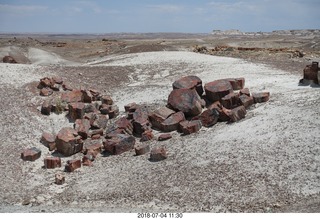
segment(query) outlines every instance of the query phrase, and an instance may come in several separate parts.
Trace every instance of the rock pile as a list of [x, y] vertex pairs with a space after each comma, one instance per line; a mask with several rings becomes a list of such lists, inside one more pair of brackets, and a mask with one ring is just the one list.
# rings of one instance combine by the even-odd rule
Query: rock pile
[[[68, 160], [65, 166], [65, 172], [72, 172], [82, 166], [91, 166], [99, 153], [106, 153], [110, 155], [118, 155], [128, 151], [134, 150], [137, 155], [150, 154], [150, 161], [159, 161], [167, 158], [167, 149], [163, 146], [150, 149], [149, 141], [153, 140], [164, 141], [173, 137], [170, 132], [177, 131], [183, 135], [187, 135], [198, 132], [203, 127], [210, 128], [218, 122], [236, 122], [244, 118], [251, 104], [269, 101], [269, 92], [255, 93], [250, 93], [249, 89], [244, 87], [245, 83], [245, 78], [228, 78], [209, 82], [203, 85], [202, 80], [196, 76], [186, 76], [175, 81], [172, 85], [173, 89], [168, 97], [167, 105], [151, 111], [149, 107], [133, 103], [128, 104], [124, 108], [126, 115], [118, 118], [119, 110], [110, 96], [102, 94], [95, 90], [76, 90], [66, 86], [63, 80], [59, 77], [47, 78], [42, 78], [38, 86], [41, 96], [45, 88], [48, 93], [61, 91], [58, 102], [45, 100], [41, 108], [41, 113], [45, 115], [55, 112], [66, 111], [70, 121], [74, 123], [74, 128], [64, 127], [55, 135], [44, 131], [40, 141], [51, 151], [55, 151], [66, 157], [82, 152], [83, 158]], [[46, 169], [61, 167], [61, 159], [56, 157], [46, 157], [43, 162]], [[34, 160], [39, 158], [41, 154], [35, 147], [24, 152], [20, 156], [25, 160]], [[88, 139], [95, 140], [100, 138], [100, 143], [83, 146]], [[59, 175], [56, 179], [56, 184], [64, 183], [64, 178]], [[154, 131], [161, 132], [156, 139]], [[136, 142], [139, 137], [141, 143]]]

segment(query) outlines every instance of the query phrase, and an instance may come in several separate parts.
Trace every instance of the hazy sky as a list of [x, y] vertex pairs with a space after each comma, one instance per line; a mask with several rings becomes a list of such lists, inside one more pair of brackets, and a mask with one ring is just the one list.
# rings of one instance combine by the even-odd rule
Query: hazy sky
[[210, 32], [214, 29], [226, 30], [231, 29], [238, 29], [242, 31], [268, 31], [284, 29], [320, 29], [320, 0], [244, 0], [240, 1], [232, 0], [144, 0], [67, 0], [0, 0], [0, 32], [39, 32], [92, 33], [129, 32], [173, 32], [206, 33]]

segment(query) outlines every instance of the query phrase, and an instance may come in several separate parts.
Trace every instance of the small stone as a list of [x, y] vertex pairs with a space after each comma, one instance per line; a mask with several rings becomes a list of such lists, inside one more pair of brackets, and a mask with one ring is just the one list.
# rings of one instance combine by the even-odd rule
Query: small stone
[[41, 108], [41, 114], [46, 115], [50, 115], [50, 114], [52, 110], [52, 106], [49, 101], [45, 100], [42, 105]]
[[246, 112], [246, 110], [244, 106], [241, 106], [237, 107], [229, 111], [228, 114], [229, 117], [232, 122], [236, 122], [244, 118], [245, 118]]
[[68, 105], [69, 111], [68, 117], [73, 121], [74, 121], [78, 119], [82, 119], [84, 117], [85, 111], [85, 104], [81, 102], [73, 102], [75, 103], [71, 103]]
[[178, 112], [176, 113], [175, 113], [170, 116], [161, 123], [161, 128], [160, 130], [164, 132], [169, 132], [174, 131], [178, 129], [179, 125], [180, 122], [185, 120], [185, 117], [183, 112]]
[[150, 150], [150, 146], [147, 144], [142, 144], [144, 145], [140, 144], [142, 145], [137, 145], [135, 148], [136, 157], [137, 156], [142, 155], [148, 153]]
[[252, 95], [255, 103], [259, 103], [266, 102], [269, 100], [270, 94], [269, 92], [262, 92], [260, 93], [253, 93]]
[[160, 135], [159, 134], [158, 141], [164, 141], [172, 138], [172, 135], [169, 133], [165, 133]]
[[151, 123], [152, 127], [160, 130], [162, 129], [162, 127], [161, 123], [170, 116], [175, 113], [176, 113], [175, 111], [170, 109], [166, 107], [162, 107], [149, 114], [149, 119]]
[[225, 108], [230, 109], [237, 107], [239, 102], [239, 94], [235, 93], [233, 93], [233, 92], [221, 98], [221, 103]]
[[147, 130], [143, 132], [141, 137], [140, 141], [143, 142], [152, 140], [154, 137], [152, 130]]
[[186, 121], [188, 120], [180, 122], [179, 127], [179, 131], [186, 135], [187, 135], [198, 132], [201, 129], [202, 125], [200, 120], [198, 120]]
[[83, 156], [82, 160], [82, 164], [85, 166], [92, 166], [93, 165], [92, 162], [94, 159], [94, 157], [92, 155], [88, 154], [84, 156]]
[[68, 160], [66, 165], [65, 168], [66, 172], [72, 172], [77, 169], [81, 167], [81, 160], [79, 159], [76, 159], [72, 160]]
[[39, 157], [40, 159], [41, 154], [41, 150], [40, 150], [35, 147], [31, 147], [33, 148], [25, 149], [21, 154], [21, 159], [23, 159], [25, 161], [34, 161], [38, 159]]
[[103, 145], [100, 143], [95, 143], [97, 144], [93, 144], [85, 147], [84, 152], [86, 154], [89, 152], [87, 151], [92, 151], [97, 154], [101, 153], [101, 150]]
[[89, 130], [91, 126], [90, 125], [90, 121], [86, 119], [78, 119], [75, 121], [74, 128], [82, 138], [82, 139], [86, 139], [88, 138]]
[[130, 150], [134, 148], [135, 143], [135, 139], [133, 136], [125, 134], [117, 134], [110, 139], [106, 139], [103, 144], [104, 144], [104, 149], [109, 153], [114, 155], [118, 155], [125, 152]]
[[111, 97], [112, 96], [105, 95], [101, 97], [102, 104], [111, 105], [113, 105], [114, 102], [113, 101]]
[[250, 107], [250, 106], [254, 104], [254, 100], [252, 96], [248, 96], [244, 94], [242, 94], [239, 98], [239, 100], [240, 104], [244, 106], [246, 109]]
[[59, 167], [61, 167], [61, 161], [60, 157], [46, 157], [44, 160], [44, 167], [47, 169], [53, 169]]
[[199, 118], [201, 122], [204, 127], [210, 127], [216, 124], [218, 121], [220, 115], [218, 110], [216, 109], [208, 109], [204, 111], [203, 111]]
[[83, 146], [83, 142], [77, 131], [71, 128], [67, 127], [63, 128], [62, 128], [57, 135], [56, 140], [56, 145], [57, 151], [65, 156], [70, 156], [81, 151], [82, 151]]
[[241, 77], [243, 78], [229, 78], [224, 80], [228, 80], [230, 83], [234, 91], [235, 90], [240, 90], [244, 88], [245, 82], [245, 78]]
[[55, 176], [55, 184], [60, 185], [64, 184], [65, 182], [65, 176], [61, 173], [56, 173]]
[[45, 87], [46, 88], [42, 88], [40, 91], [40, 95], [43, 96], [49, 96], [53, 94], [53, 90], [49, 88]]
[[135, 112], [138, 107], [138, 105], [134, 102], [129, 104], [128, 104], [124, 106], [125, 112]]
[[250, 92], [248, 88], [245, 88], [241, 89], [239, 93], [240, 93], [240, 97], [242, 95], [246, 95], [250, 97], [250, 95], [251, 97]]
[[45, 145], [45, 146], [49, 148], [49, 151], [52, 151], [56, 149], [56, 147], [55, 140], [56, 136], [52, 134], [47, 132], [43, 132], [40, 142]]
[[150, 153], [150, 161], [159, 161], [163, 160], [167, 158], [167, 150], [166, 148], [162, 146], [158, 146], [158, 147], [153, 148]]
[[62, 102], [71, 103], [78, 102], [82, 102], [83, 100], [83, 95], [81, 90], [71, 90], [73, 91], [69, 91], [61, 94], [61, 98]]

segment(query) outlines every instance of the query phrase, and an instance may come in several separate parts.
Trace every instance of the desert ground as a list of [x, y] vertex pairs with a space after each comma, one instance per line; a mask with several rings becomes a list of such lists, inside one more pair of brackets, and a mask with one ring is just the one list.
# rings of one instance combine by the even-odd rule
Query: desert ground
[[[320, 212], [320, 87], [315, 84], [300, 86], [298, 82], [302, 78], [304, 67], [314, 61], [320, 61], [320, 32], [306, 30], [236, 35], [228, 33], [224, 34], [114, 34], [94, 35], [0, 34], [0, 58], [10, 54], [18, 64], [0, 63], [0, 90], [1, 94], [0, 109], [0, 173], [2, 177], [0, 189], [0, 212], [215, 212]], [[220, 122], [210, 128], [202, 127], [199, 132], [184, 136], [174, 131], [171, 139], [161, 142], [154, 140], [147, 142], [152, 148], [161, 145], [168, 149], [168, 158], [158, 162], [149, 162], [149, 154], [135, 156], [134, 150], [112, 156], [99, 155], [90, 167], [84, 166], [71, 173], [63, 173], [67, 181], [62, 185], [55, 185], [54, 180], [55, 172], [63, 172], [64, 168], [48, 169], [43, 168], [43, 158], [52, 153], [39, 141], [44, 130], [56, 133], [63, 127], [73, 127], [64, 114], [45, 116], [40, 113], [41, 104], [47, 97], [40, 96], [37, 86], [42, 77], [60, 76], [74, 88], [88, 89], [93, 88], [111, 96], [120, 110], [120, 117], [125, 115], [124, 106], [133, 102], [154, 108], [165, 106], [174, 81], [186, 75], [196, 75], [202, 79], [203, 84], [219, 79], [237, 77], [245, 77], [245, 86], [252, 91], [270, 91], [270, 100], [265, 103], [257, 103], [249, 109], [245, 118], [235, 123]], [[41, 157], [33, 162], [23, 161], [20, 157], [22, 149], [36, 147], [42, 151]], [[250, 48], [261, 48], [256, 50], [238, 50], [237, 47]], [[71, 157], [62, 157], [63, 164]], [[80, 154], [75, 154], [71, 158], [78, 158]], [[201, 47], [207, 50], [196, 50]], [[218, 47], [224, 50], [214, 50]]]

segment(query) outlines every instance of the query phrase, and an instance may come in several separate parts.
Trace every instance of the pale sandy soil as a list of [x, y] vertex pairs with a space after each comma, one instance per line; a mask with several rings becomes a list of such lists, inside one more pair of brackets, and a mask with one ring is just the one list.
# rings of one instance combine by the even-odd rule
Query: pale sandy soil
[[[27, 57], [35, 64], [27, 65], [20, 64], [14, 65], [0, 63], [0, 89], [1, 94], [0, 134], [1, 146], [0, 160], [1, 188], [0, 199], [0, 212], [138, 212], [142, 211], [155, 212], [319, 212], [320, 198], [320, 88], [315, 86], [297, 86], [301, 76], [260, 64], [251, 63], [240, 59], [212, 56], [183, 51], [173, 51], [151, 52], [102, 57], [86, 64], [72, 64], [68, 67], [48, 68], [48, 61], [53, 60], [53, 64], [71, 64], [51, 53], [47, 53], [33, 48]], [[88, 86], [101, 88], [110, 86], [109, 91], [123, 114], [123, 105], [133, 102], [157, 105], [165, 105], [173, 81], [184, 75], [197, 75], [206, 83], [216, 79], [231, 77], [245, 77], [247, 87], [252, 91], [270, 91], [271, 97], [269, 103], [257, 104], [249, 110], [246, 118], [234, 124], [219, 123], [210, 129], [203, 128], [197, 133], [184, 137], [173, 131], [173, 138], [165, 142], [150, 141], [151, 148], [160, 145], [166, 146], [169, 154], [168, 159], [156, 163], [148, 161], [148, 155], [134, 156], [134, 150], [118, 156], [105, 157], [101, 156], [96, 159], [93, 167], [83, 167], [73, 173], [66, 173], [66, 182], [62, 187], [54, 184], [54, 173], [64, 169], [47, 170], [43, 169], [43, 157], [50, 152], [39, 141], [43, 130], [56, 132], [62, 127], [71, 125], [63, 115], [44, 116], [35, 110], [41, 103], [44, 98], [37, 95], [31, 88], [41, 77], [65, 74], [66, 78], [79, 77], [77, 70], [83, 68], [87, 70], [105, 69], [106, 78], [112, 69], [126, 69], [118, 78], [126, 78], [123, 83], [110, 84], [106, 81], [102, 84], [95, 85], [92, 77]], [[34, 146], [41, 148], [43, 156], [35, 162], [23, 162], [20, 158], [20, 150]], [[64, 164], [69, 158], [62, 158]]]

